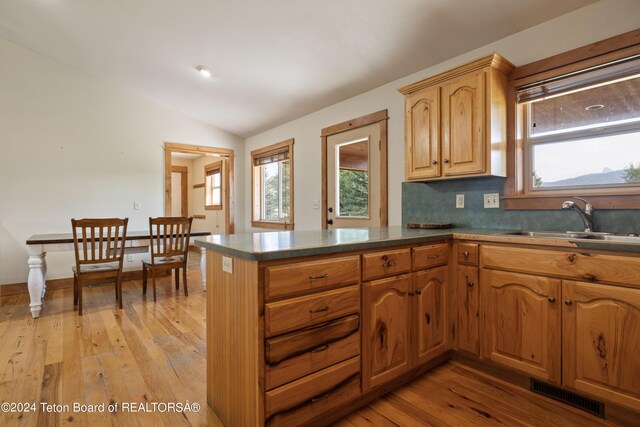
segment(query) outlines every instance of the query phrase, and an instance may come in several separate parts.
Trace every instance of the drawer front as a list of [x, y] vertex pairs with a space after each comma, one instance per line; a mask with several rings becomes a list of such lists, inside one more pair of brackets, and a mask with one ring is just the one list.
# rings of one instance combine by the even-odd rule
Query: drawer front
[[348, 284], [357, 283], [359, 279], [360, 263], [359, 256], [345, 257], [268, 267], [265, 272], [265, 294], [267, 299], [299, 293], [311, 290], [326, 288], [342, 284]]
[[547, 275], [574, 278], [589, 282], [600, 281], [624, 284], [640, 287], [640, 257], [629, 257], [595, 254], [588, 254], [570, 251], [566, 252], [525, 248], [500, 247], [496, 246], [483, 246], [482, 251], [483, 267], [488, 268], [494, 268], [531, 273], [538, 275]]
[[474, 265], [478, 265], [479, 259], [479, 255], [478, 244], [468, 243], [459, 243], [457, 246], [457, 255], [458, 263], [463, 264]]
[[309, 328], [267, 340], [265, 347], [265, 358], [266, 362], [265, 375], [265, 385], [267, 390], [274, 388], [360, 354], [359, 314], [344, 317], [320, 326]]
[[402, 249], [398, 250], [381, 252], [363, 255], [363, 280], [370, 280], [404, 273], [410, 271], [411, 265], [410, 249]]
[[359, 312], [360, 302], [360, 288], [358, 284], [348, 287], [271, 303], [265, 304], [265, 333], [267, 337], [273, 336], [283, 333], [332, 320], [350, 314]]
[[412, 260], [413, 270], [419, 270], [437, 266], [447, 264], [449, 255], [449, 245], [445, 243], [444, 243], [430, 245], [417, 247], [412, 249]]
[[360, 358], [357, 356], [350, 359], [270, 391], [266, 392], [265, 406], [267, 426], [299, 426], [343, 404], [360, 396]]

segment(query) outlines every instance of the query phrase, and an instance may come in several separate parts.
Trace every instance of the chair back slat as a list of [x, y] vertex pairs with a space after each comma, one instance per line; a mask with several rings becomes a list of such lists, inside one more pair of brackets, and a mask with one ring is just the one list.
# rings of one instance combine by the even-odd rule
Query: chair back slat
[[100, 264], [116, 262], [123, 262], [128, 219], [109, 218], [107, 219], [91, 219], [71, 220], [73, 233], [75, 256], [76, 254], [76, 265], [79, 271], [80, 265], [93, 264]]
[[186, 257], [188, 253], [188, 245], [193, 218], [181, 217], [160, 217], [149, 219], [151, 238], [152, 243], [150, 246], [152, 260], [156, 258], [166, 258], [176, 256], [182, 256]]

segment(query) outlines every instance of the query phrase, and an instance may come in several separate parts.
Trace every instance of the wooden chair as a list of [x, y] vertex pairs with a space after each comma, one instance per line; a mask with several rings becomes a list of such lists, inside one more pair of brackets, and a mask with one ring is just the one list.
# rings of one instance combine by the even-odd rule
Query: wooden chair
[[175, 270], [175, 282], [176, 290], [179, 290], [179, 270], [183, 268], [183, 276], [184, 294], [188, 297], [187, 276], [187, 265], [190, 234], [193, 218], [181, 217], [161, 217], [157, 218], [149, 218], [150, 234], [150, 242], [151, 260], [143, 260], [143, 295], [146, 295], [147, 285], [147, 270], [151, 271], [154, 299], [154, 303], [156, 300], [156, 271], [160, 271]]
[[122, 309], [122, 273], [126, 235], [128, 219], [108, 218], [110, 219], [71, 219], [76, 263], [72, 270], [74, 274], [74, 308], [78, 306], [79, 315], [82, 315], [82, 291], [85, 281], [101, 279], [115, 279], [115, 285], [116, 301], [120, 302], [118, 307]]

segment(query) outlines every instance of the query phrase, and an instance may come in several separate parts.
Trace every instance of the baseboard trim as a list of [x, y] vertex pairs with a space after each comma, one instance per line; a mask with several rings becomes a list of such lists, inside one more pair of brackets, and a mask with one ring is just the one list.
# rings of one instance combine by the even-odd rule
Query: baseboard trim
[[[4, 285], [0, 285], [0, 296], [9, 296], [23, 294], [28, 294], [28, 285], [25, 281], [21, 283], [17, 283]], [[73, 278], [68, 276], [68, 278], [52, 279], [47, 280], [46, 284], [48, 292], [62, 289], [73, 288]], [[123, 271], [123, 281], [132, 280], [142, 280], [142, 269], [137, 270]], [[159, 276], [168, 275], [172, 272], [168, 271], [159, 274]]]

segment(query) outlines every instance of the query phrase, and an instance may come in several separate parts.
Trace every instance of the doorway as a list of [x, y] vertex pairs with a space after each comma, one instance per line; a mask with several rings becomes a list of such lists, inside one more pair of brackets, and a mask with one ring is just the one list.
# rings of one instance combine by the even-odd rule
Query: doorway
[[378, 112], [322, 129], [322, 228], [367, 227], [387, 226], [388, 222], [387, 189], [387, 109]]
[[165, 216], [190, 216], [194, 218], [193, 230], [202, 231], [209, 231], [215, 234], [234, 234], [234, 201], [233, 197], [234, 159], [234, 153], [232, 149], [228, 149], [169, 143], [165, 143]]

